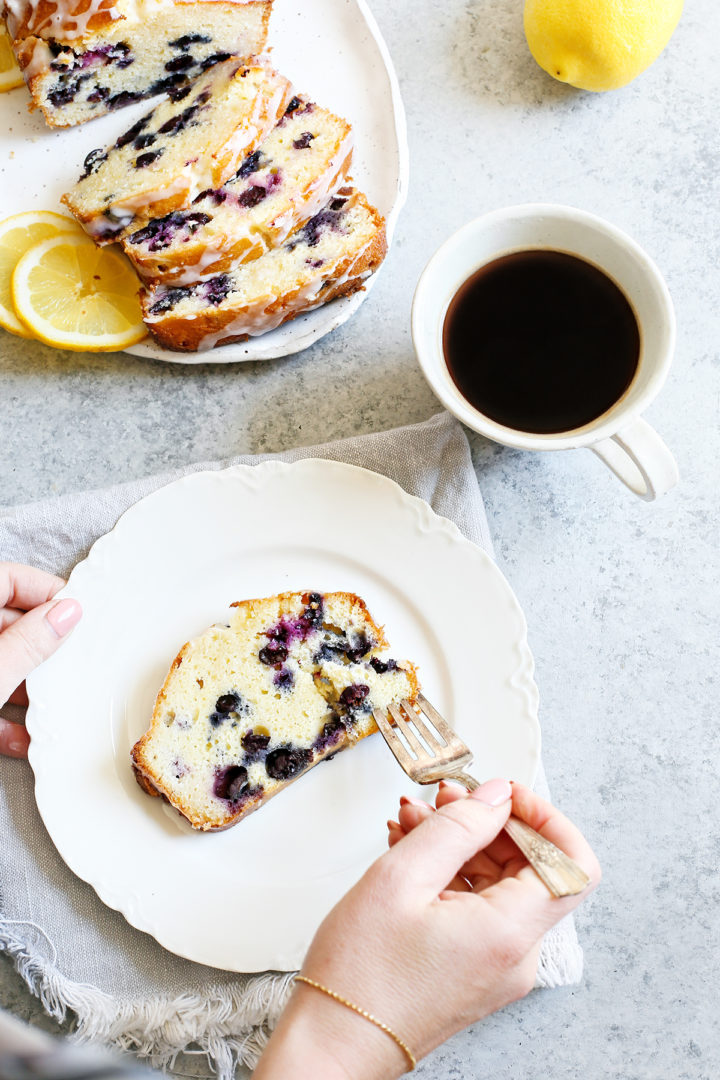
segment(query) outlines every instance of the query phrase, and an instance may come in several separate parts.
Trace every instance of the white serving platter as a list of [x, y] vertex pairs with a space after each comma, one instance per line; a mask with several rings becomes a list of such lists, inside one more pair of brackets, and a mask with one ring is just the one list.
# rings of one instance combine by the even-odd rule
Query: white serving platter
[[[352, 179], [386, 218], [389, 243], [407, 191], [408, 151], [405, 116], [396, 75], [386, 46], [365, 0], [275, 0], [269, 36], [271, 62], [301, 91], [350, 121], [356, 136]], [[24, 86], [0, 96], [0, 169], [3, 197], [2, 218], [33, 208], [65, 212], [59, 198], [78, 178], [85, 157], [92, 148], [109, 145], [152, 105], [148, 101], [72, 129], [49, 130], [39, 112], [28, 112], [29, 94]], [[365, 299], [378, 275], [371, 276], [365, 289], [303, 315], [271, 332], [248, 341], [198, 353], [182, 353], [164, 349], [148, 340], [126, 350], [133, 354], [186, 364], [270, 359], [299, 352], [347, 321]]]
[[290, 465], [274, 462], [189, 475], [136, 503], [73, 571], [66, 592], [82, 601], [84, 617], [65, 645], [28, 679], [30, 752], [39, 810], [51, 837], [67, 865], [131, 923], [180, 956], [225, 970], [295, 970], [322, 918], [386, 847], [386, 818], [396, 816], [401, 793], [432, 794], [409, 783], [378, 733], [311, 771], [253, 815], [223, 833], [197, 833], [160, 799], [152, 799], [137, 786], [130, 763], [130, 748], [148, 726], [156, 694], [180, 645], [226, 615], [231, 601], [293, 590], [350, 590], [363, 597], [391, 643], [391, 655], [416, 661], [422, 688], [475, 751], [474, 773], [480, 780], [503, 775], [532, 785], [539, 760], [538, 700], [524, 617], [516, 598], [493, 561], [423, 502], [380, 475], [344, 464], [312, 459]]

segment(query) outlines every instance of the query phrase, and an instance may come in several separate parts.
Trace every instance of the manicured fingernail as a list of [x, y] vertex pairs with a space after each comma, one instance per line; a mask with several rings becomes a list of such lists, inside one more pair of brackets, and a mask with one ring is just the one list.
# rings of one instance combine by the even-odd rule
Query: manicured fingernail
[[27, 757], [29, 739], [25, 728], [20, 725], [15, 725], [20, 729], [16, 732], [8, 733], [9, 737], [6, 747], [6, 751], [10, 756], [19, 757]]
[[497, 807], [507, 802], [512, 796], [512, 788], [509, 782], [504, 779], [494, 779], [481, 785], [472, 793], [472, 797], [493, 807]]
[[62, 637], [69, 633], [78, 622], [82, 614], [82, 609], [77, 599], [65, 598], [57, 603], [47, 612], [46, 619], [58, 637]]
[[391, 820], [387, 820], [387, 827], [389, 831], [395, 830], [399, 830], [401, 827], [397, 821]]
[[441, 780], [438, 785], [440, 789], [445, 788], [453, 788], [465, 791], [467, 790], [460, 784], [456, 782], [451, 781]]
[[400, 805], [403, 806], [409, 805], [425, 809], [429, 804], [422, 800], [404, 795], [400, 797]]

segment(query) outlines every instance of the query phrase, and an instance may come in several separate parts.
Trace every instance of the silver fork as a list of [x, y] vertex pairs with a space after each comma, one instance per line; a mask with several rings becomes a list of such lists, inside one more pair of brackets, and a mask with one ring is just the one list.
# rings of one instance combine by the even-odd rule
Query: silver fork
[[[400, 708], [392, 704], [387, 711], [376, 709], [372, 713], [380, 731], [396, 759], [410, 779], [419, 784], [434, 784], [441, 780], [455, 780], [471, 792], [481, 785], [465, 769], [473, 760], [472, 753], [423, 694], [418, 693], [415, 704], [404, 698]], [[578, 894], [590, 884], [590, 878], [581, 867], [557, 847], [521, 820], [511, 816], [505, 824], [505, 832], [511, 837], [550, 892], [557, 897]]]

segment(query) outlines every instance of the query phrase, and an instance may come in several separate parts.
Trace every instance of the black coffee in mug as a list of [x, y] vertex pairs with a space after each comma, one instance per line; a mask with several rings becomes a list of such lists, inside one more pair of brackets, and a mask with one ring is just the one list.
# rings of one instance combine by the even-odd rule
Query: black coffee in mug
[[635, 314], [624, 293], [605, 273], [581, 258], [560, 251], [536, 249], [507, 254], [483, 266], [464, 282], [448, 306], [443, 328], [443, 351], [451, 378], [468, 402], [490, 419], [516, 430], [542, 434], [570, 431], [597, 419], [625, 394], [636, 373], [640, 354], [640, 332]]

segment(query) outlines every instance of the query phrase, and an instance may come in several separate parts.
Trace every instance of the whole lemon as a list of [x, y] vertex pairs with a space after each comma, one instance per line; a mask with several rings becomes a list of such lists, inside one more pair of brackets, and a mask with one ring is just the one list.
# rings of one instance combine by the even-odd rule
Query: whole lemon
[[555, 78], [579, 88], [594, 91], [603, 91], [623, 87], [649, 66], [665, 48], [680, 18], [684, 0], [526, 0], [524, 12], [525, 33], [531, 53], [540, 66]]

